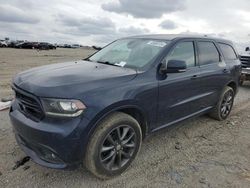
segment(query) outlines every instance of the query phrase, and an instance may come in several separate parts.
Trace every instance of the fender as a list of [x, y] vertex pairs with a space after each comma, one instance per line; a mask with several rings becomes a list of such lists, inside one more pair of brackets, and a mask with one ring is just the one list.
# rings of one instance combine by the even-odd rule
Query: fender
[[232, 80], [228, 81], [230, 82], [227, 82], [225, 86], [229, 86], [232, 87], [235, 93], [235, 96], [237, 94], [238, 90], [238, 83], [236, 81]]
[[[120, 101], [113, 104], [105, 108], [96, 115], [90, 123], [89, 123], [84, 132], [88, 132], [88, 135], [85, 136], [82, 144], [86, 146], [87, 146], [88, 143], [92, 134], [93, 134], [96, 129], [101, 121], [110, 114], [116, 111], [117, 111], [128, 108], [132, 108], [136, 109], [141, 113], [144, 118], [146, 122], [149, 122], [147, 117], [148, 117], [146, 112], [142, 109], [137, 101], [133, 100], [126, 100], [124, 101]], [[146, 128], [147, 133], [149, 129], [149, 123], [147, 123]], [[84, 147], [83, 150], [83, 155], [85, 152], [87, 147]]]

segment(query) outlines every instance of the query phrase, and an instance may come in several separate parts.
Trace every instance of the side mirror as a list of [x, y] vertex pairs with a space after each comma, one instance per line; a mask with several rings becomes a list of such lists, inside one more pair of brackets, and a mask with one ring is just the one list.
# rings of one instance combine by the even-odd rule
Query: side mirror
[[246, 47], [245, 51], [250, 51], [250, 48], [248, 47]]
[[187, 68], [186, 62], [181, 60], [170, 60], [167, 62], [166, 63], [166, 59], [162, 64], [161, 69], [160, 67], [160, 72], [164, 74], [169, 73], [178, 73], [185, 72]]

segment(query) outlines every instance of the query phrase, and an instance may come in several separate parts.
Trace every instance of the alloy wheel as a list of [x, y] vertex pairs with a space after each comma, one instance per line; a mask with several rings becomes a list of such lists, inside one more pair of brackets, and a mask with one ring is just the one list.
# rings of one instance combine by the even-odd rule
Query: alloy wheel
[[114, 171], [119, 169], [126, 165], [129, 162], [135, 151], [136, 145], [136, 137], [135, 130], [131, 127], [127, 125], [122, 125], [111, 130], [107, 135], [104, 140], [99, 153], [99, 157], [102, 165], [108, 170]]
[[228, 91], [224, 96], [221, 104], [221, 116], [224, 118], [228, 116], [231, 110], [233, 103], [233, 96], [234, 98], [233, 94], [234, 95], [232, 91]]

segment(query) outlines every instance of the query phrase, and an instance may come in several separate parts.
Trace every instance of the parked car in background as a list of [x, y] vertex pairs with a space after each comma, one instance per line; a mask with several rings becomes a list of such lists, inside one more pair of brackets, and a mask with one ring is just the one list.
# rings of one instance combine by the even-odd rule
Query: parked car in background
[[14, 41], [9, 41], [8, 43], [8, 47], [13, 48], [17, 48], [17, 44], [18, 45], [24, 42], [24, 41], [15, 40], [17, 41], [12, 40]]
[[8, 46], [8, 47], [13, 48], [14, 48], [17, 43], [14, 41], [9, 41]]
[[29, 49], [36, 49], [43, 50], [56, 49], [56, 46], [52, 44], [45, 42], [21, 42], [23, 43], [14, 44], [12, 45], [16, 48]]
[[64, 44], [63, 47], [66, 48], [71, 48], [71, 45], [67, 44]]
[[6, 41], [0, 41], [0, 47], [7, 47], [8, 45]]
[[124, 38], [113, 42], [91, 56], [83, 60], [45, 66], [20, 73], [13, 80], [12, 87], [15, 92], [15, 99], [12, 103], [9, 114], [17, 141], [24, 152], [40, 165], [58, 169], [71, 168], [84, 164], [88, 170], [98, 177], [104, 179], [119, 175], [127, 169], [139, 152], [143, 138], [152, 133], [190, 118], [206, 114], [220, 121], [226, 119], [230, 114], [238, 88], [241, 68], [241, 63], [231, 41], [220, 39], [197, 36], [167, 35], [149, 35]]
[[98, 51], [102, 49], [102, 47], [94, 46], [92, 46], [93, 49]]
[[45, 42], [42, 42], [38, 43], [38, 44], [36, 48], [42, 50], [56, 49], [56, 46], [52, 44]]
[[15, 44], [15, 48], [30, 49], [35, 49], [37, 47], [38, 43], [36, 42], [24, 42], [20, 43], [16, 45]]
[[244, 81], [250, 80], [250, 48], [248, 47], [247, 46], [244, 53], [240, 55], [240, 59], [242, 64], [242, 72], [240, 82], [241, 85], [243, 85]]
[[64, 48], [64, 44], [56, 44], [56, 47], [59, 48]]
[[79, 48], [82, 47], [78, 44], [73, 44], [72, 43], [71, 48]]

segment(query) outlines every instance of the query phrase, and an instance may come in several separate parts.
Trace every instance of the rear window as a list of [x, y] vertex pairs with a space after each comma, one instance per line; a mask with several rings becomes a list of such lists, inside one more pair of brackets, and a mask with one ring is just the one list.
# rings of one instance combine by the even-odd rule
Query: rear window
[[237, 59], [237, 56], [233, 48], [229, 45], [221, 43], [219, 43], [219, 45], [221, 49], [224, 56], [225, 60], [233, 60]]
[[199, 64], [202, 65], [206, 65], [219, 62], [220, 60], [220, 56], [218, 51], [213, 42], [206, 42], [201, 41], [197, 43], [199, 55]]

